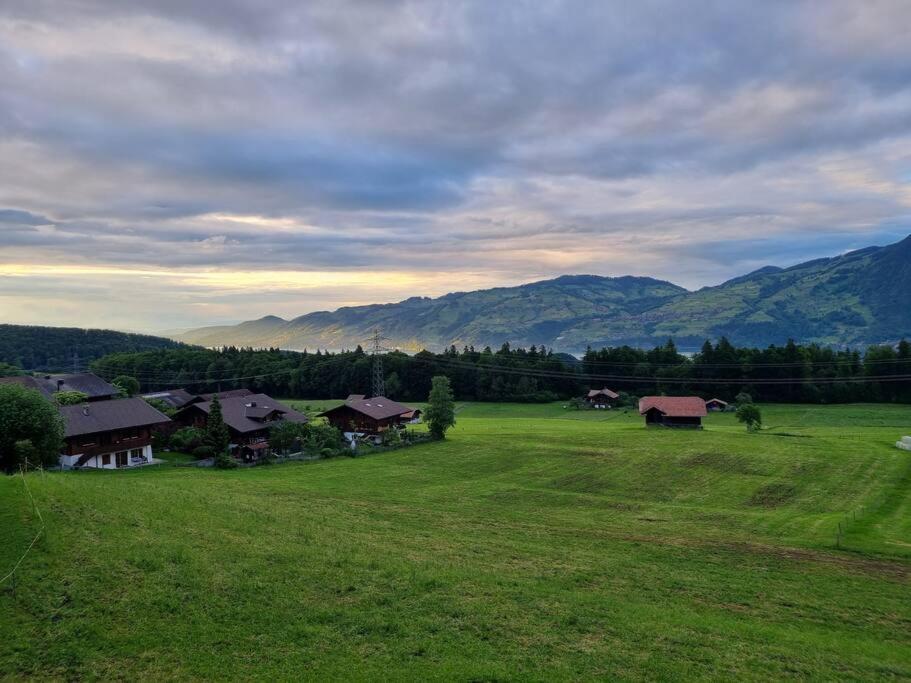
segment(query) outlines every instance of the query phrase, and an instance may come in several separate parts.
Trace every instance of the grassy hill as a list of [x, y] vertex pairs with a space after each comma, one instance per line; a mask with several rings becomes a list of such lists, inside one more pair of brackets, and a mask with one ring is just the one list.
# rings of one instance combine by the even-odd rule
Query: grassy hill
[[[911, 455], [891, 445], [911, 424], [911, 408], [898, 406], [764, 407], [767, 431], [749, 436], [730, 414], [710, 416], [705, 432], [646, 430], [637, 415], [564, 410], [560, 405], [464, 405], [448, 441], [368, 457], [230, 471], [166, 468], [139, 471], [30, 474], [28, 481], [48, 529], [23, 564], [14, 587], [0, 587], [0, 671], [13, 678], [48, 678], [511, 679], [702, 678], [731, 679], [870, 679], [911, 677], [911, 655], [907, 638], [911, 607]], [[26, 499], [21, 476], [0, 479], [0, 568], [5, 574], [27, 545], [39, 522]], [[850, 524], [841, 549], [834, 548], [836, 525], [857, 509], [864, 513]]]
[[334, 312], [315, 312], [289, 321], [272, 316], [234, 326], [202, 328], [178, 336], [184, 341], [209, 346], [229, 344], [292, 349], [318, 348], [354, 348], [379, 327], [394, 345], [406, 350], [440, 349], [451, 344], [497, 347], [506, 341], [526, 347], [534, 344], [571, 352], [583, 351], [588, 346], [652, 346], [672, 337], [684, 348], [698, 348], [704, 340], [725, 335], [736, 344], [751, 346], [782, 344], [792, 337], [800, 342], [855, 346], [896, 341], [911, 333], [911, 237], [888, 247], [872, 247], [829, 259], [820, 259], [784, 269], [770, 266], [716, 286], [690, 292], [669, 282], [639, 277], [608, 278], [590, 275], [567, 276], [520, 286], [450, 294], [435, 299], [416, 297], [392, 304], [341, 308]]
[[0, 329], [0, 361], [28, 370], [43, 371], [71, 371], [75, 360], [79, 368], [84, 368], [92, 361], [112, 353], [149, 351], [180, 346], [178, 342], [167, 338], [108, 330], [1, 324]]

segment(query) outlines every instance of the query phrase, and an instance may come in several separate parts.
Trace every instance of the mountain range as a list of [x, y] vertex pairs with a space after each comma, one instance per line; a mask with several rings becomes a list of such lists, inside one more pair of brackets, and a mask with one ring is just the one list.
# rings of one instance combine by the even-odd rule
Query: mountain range
[[819, 259], [784, 268], [768, 266], [715, 286], [689, 291], [672, 283], [648, 277], [572, 275], [516, 286], [447, 294], [437, 298], [415, 297], [396, 303], [344, 307], [332, 312], [313, 312], [290, 320], [269, 316], [235, 325], [199, 328], [174, 335], [179, 341], [207, 346], [231, 345], [293, 349], [341, 349], [363, 344], [377, 327], [388, 340], [387, 344], [408, 351], [437, 350], [450, 345], [498, 346], [507, 341], [514, 345], [543, 345], [560, 351], [579, 352], [590, 346], [650, 346], [673, 338], [681, 349], [696, 348], [706, 340], [725, 336], [737, 345], [761, 346], [784, 343], [788, 339], [842, 347], [892, 342], [911, 335], [911, 236], [885, 247], [870, 247], [830, 258]]

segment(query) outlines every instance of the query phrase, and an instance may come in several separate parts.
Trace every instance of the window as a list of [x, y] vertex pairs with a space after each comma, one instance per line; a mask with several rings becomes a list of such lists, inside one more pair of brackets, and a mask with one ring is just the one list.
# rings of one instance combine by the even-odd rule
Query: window
[[110, 465], [111, 461], [111, 459], [110, 454], [103, 454], [102, 457], [102, 466], [106, 466]]

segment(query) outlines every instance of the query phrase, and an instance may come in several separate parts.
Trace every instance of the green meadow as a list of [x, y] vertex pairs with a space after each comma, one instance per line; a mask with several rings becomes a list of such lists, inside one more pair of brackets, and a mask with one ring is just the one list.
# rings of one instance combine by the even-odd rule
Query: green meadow
[[[0, 576], [12, 568], [42, 524], [25, 491], [28, 484], [46, 529], [12, 580], [0, 585], [0, 675], [7, 678], [165, 680], [202, 678], [452, 680], [683, 679], [911, 679], [911, 453], [894, 448], [896, 439], [911, 432], [911, 406], [763, 406], [765, 430], [751, 435], [728, 414], [711, 415], [703, 432], [647, 429], [631, 411], [573, 411], [559, 405], [459, 404], [458, 423], [445, 441], [361, 457], [223, 471], [165, 465], [133, 471], [42, 473], [0, 478]], [[328, 403], [296, 401], [314, 413]]]

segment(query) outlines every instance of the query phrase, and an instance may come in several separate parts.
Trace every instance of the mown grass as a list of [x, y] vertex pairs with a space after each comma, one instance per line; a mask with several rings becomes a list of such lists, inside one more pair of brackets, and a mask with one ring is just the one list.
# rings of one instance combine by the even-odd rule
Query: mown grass
[[[499, 679], [693, 678], [768, 679], [795, 676], [822, 679], [911, 677], [911, 455], [891, 446], [899, 435], [911, 432], [911, 408], [893, 406], [765, 407], [766, 431], [750, 436], [730, 415], [711, 415], [703, 432], [646, 430], [633, 414], [565, 410], [560, 404], [528, 405], [462, 405], [448, 440], [362, 458], [227, 471], [169, 468], [27, 476], [48, 527], [16, 578], [0, 590], [0, 671], [10, 677], [66, 678]], [[1, 567], [12, 565], [37, 528], [20, 476], [0, 479]], [[834, 535], [851, 518], [838, 549]]]

